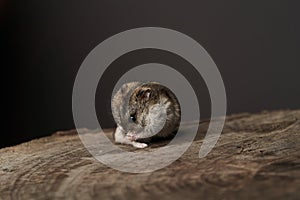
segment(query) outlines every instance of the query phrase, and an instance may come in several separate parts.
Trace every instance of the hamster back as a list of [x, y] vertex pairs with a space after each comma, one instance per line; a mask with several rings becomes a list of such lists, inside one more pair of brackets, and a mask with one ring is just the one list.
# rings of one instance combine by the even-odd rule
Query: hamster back
[[[129, 109], [130, 115], [134, 122], [144, 128], [143, 133], [140, 133], [142, 138], [146, 138], [154, 134], [154, 137], [167, 137], [173, 135], [177, 132], [180, 122], [181, 112], [179, 103], [174, 93], [168, 88], [158, 83], [154, 82], [149, 82], [151, 83], [146, 83], [140, 86], [135, 89], [130, 97], [129, 104]], [[155, 132], [159, 129], [159, 132]]]

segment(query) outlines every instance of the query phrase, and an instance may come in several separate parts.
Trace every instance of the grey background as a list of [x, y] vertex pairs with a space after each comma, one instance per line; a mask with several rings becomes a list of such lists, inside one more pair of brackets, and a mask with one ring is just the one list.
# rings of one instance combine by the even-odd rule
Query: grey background
[[[6, 119], [4, 126], [7, 130], [1, 134], [0, 146], [6, 146], [50, 134], [54, 131], [74, 128], [71, 103], [72, 89], [77, 71], [86, 55], [97, 45], [110, 36], [128, 29], [146, 26], [154, 26], [170, 28], [185, 33], [199, 42], [209, 53], [216, 63], [223, 77], [226, 89], [228, 101], [228, 113], [247, 112], [257, 112], [262, 110], [285, 109], [294, 109], [299, 108], [300, 97], [299, 84], [300, 61], [299, 54], [300, 50], [299, 1], [278, 0], [268, 1], [232, 1], [176, 1], [172, 0], [158, 1], [100, 1], [96, 0], [88, 1], [69, 0], [55, 1], [51, 0], [33, 1], [12, 1], [4, 0], [1, 6], [1, 47], [5, 50], [3, 62], [3, 76], [9, 81], [3, 81], [5, 102], [4, 107]], [[167, 62], [173, 61], [151, 52], [138, 57], [132, 56], [116, 63], [120, 66], [133, 64], [138, 60], [142, 61], [145, 57]], [[209, 103], [203, 103], [201, 116], [205, 118], [209, 116]], [[104, 118], [101, 124], [109, 127], [113, 125], [110, 117]], [[209, 99], [204, 93], [203, 99]]]

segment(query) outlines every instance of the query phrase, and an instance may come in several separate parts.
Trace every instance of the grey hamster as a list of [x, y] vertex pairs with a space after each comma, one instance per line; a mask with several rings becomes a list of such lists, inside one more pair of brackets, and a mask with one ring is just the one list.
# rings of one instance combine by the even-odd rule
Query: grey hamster
[[181, 112], [179, 103], [175, 95], [171, 90], [157, 82], [150, 82], [146, 83], [136, 82], [124, 83], [113, 97], [111, 103], [112, 111], [117, 127], [114, 133], [114, 138], [116, 143], [129, 144], [137, 148], [144, 148], [148, 146], [144, 141], [149, 141], [154, 138], [167, 138], [175, 135], [179, 127], [181, 118]]

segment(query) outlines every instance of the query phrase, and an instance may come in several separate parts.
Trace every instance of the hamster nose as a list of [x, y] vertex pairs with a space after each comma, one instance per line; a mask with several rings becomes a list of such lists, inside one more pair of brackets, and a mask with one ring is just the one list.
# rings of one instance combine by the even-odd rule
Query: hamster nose
[[130, 132], [128, 132], [126, 136], [129, 140], [134, 141], [137, 139], [136, 135], [134, 133]]

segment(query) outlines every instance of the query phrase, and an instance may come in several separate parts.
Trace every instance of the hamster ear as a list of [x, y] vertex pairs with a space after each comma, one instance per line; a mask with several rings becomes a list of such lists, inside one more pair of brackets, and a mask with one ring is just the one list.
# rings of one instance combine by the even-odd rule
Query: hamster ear
[[144, 89], [140, 90], [137, 94], [137, 98], [138, 97], [144, 100], [149, 100], [151, 96], [152, 91], [150, 90], [152, 89]]

